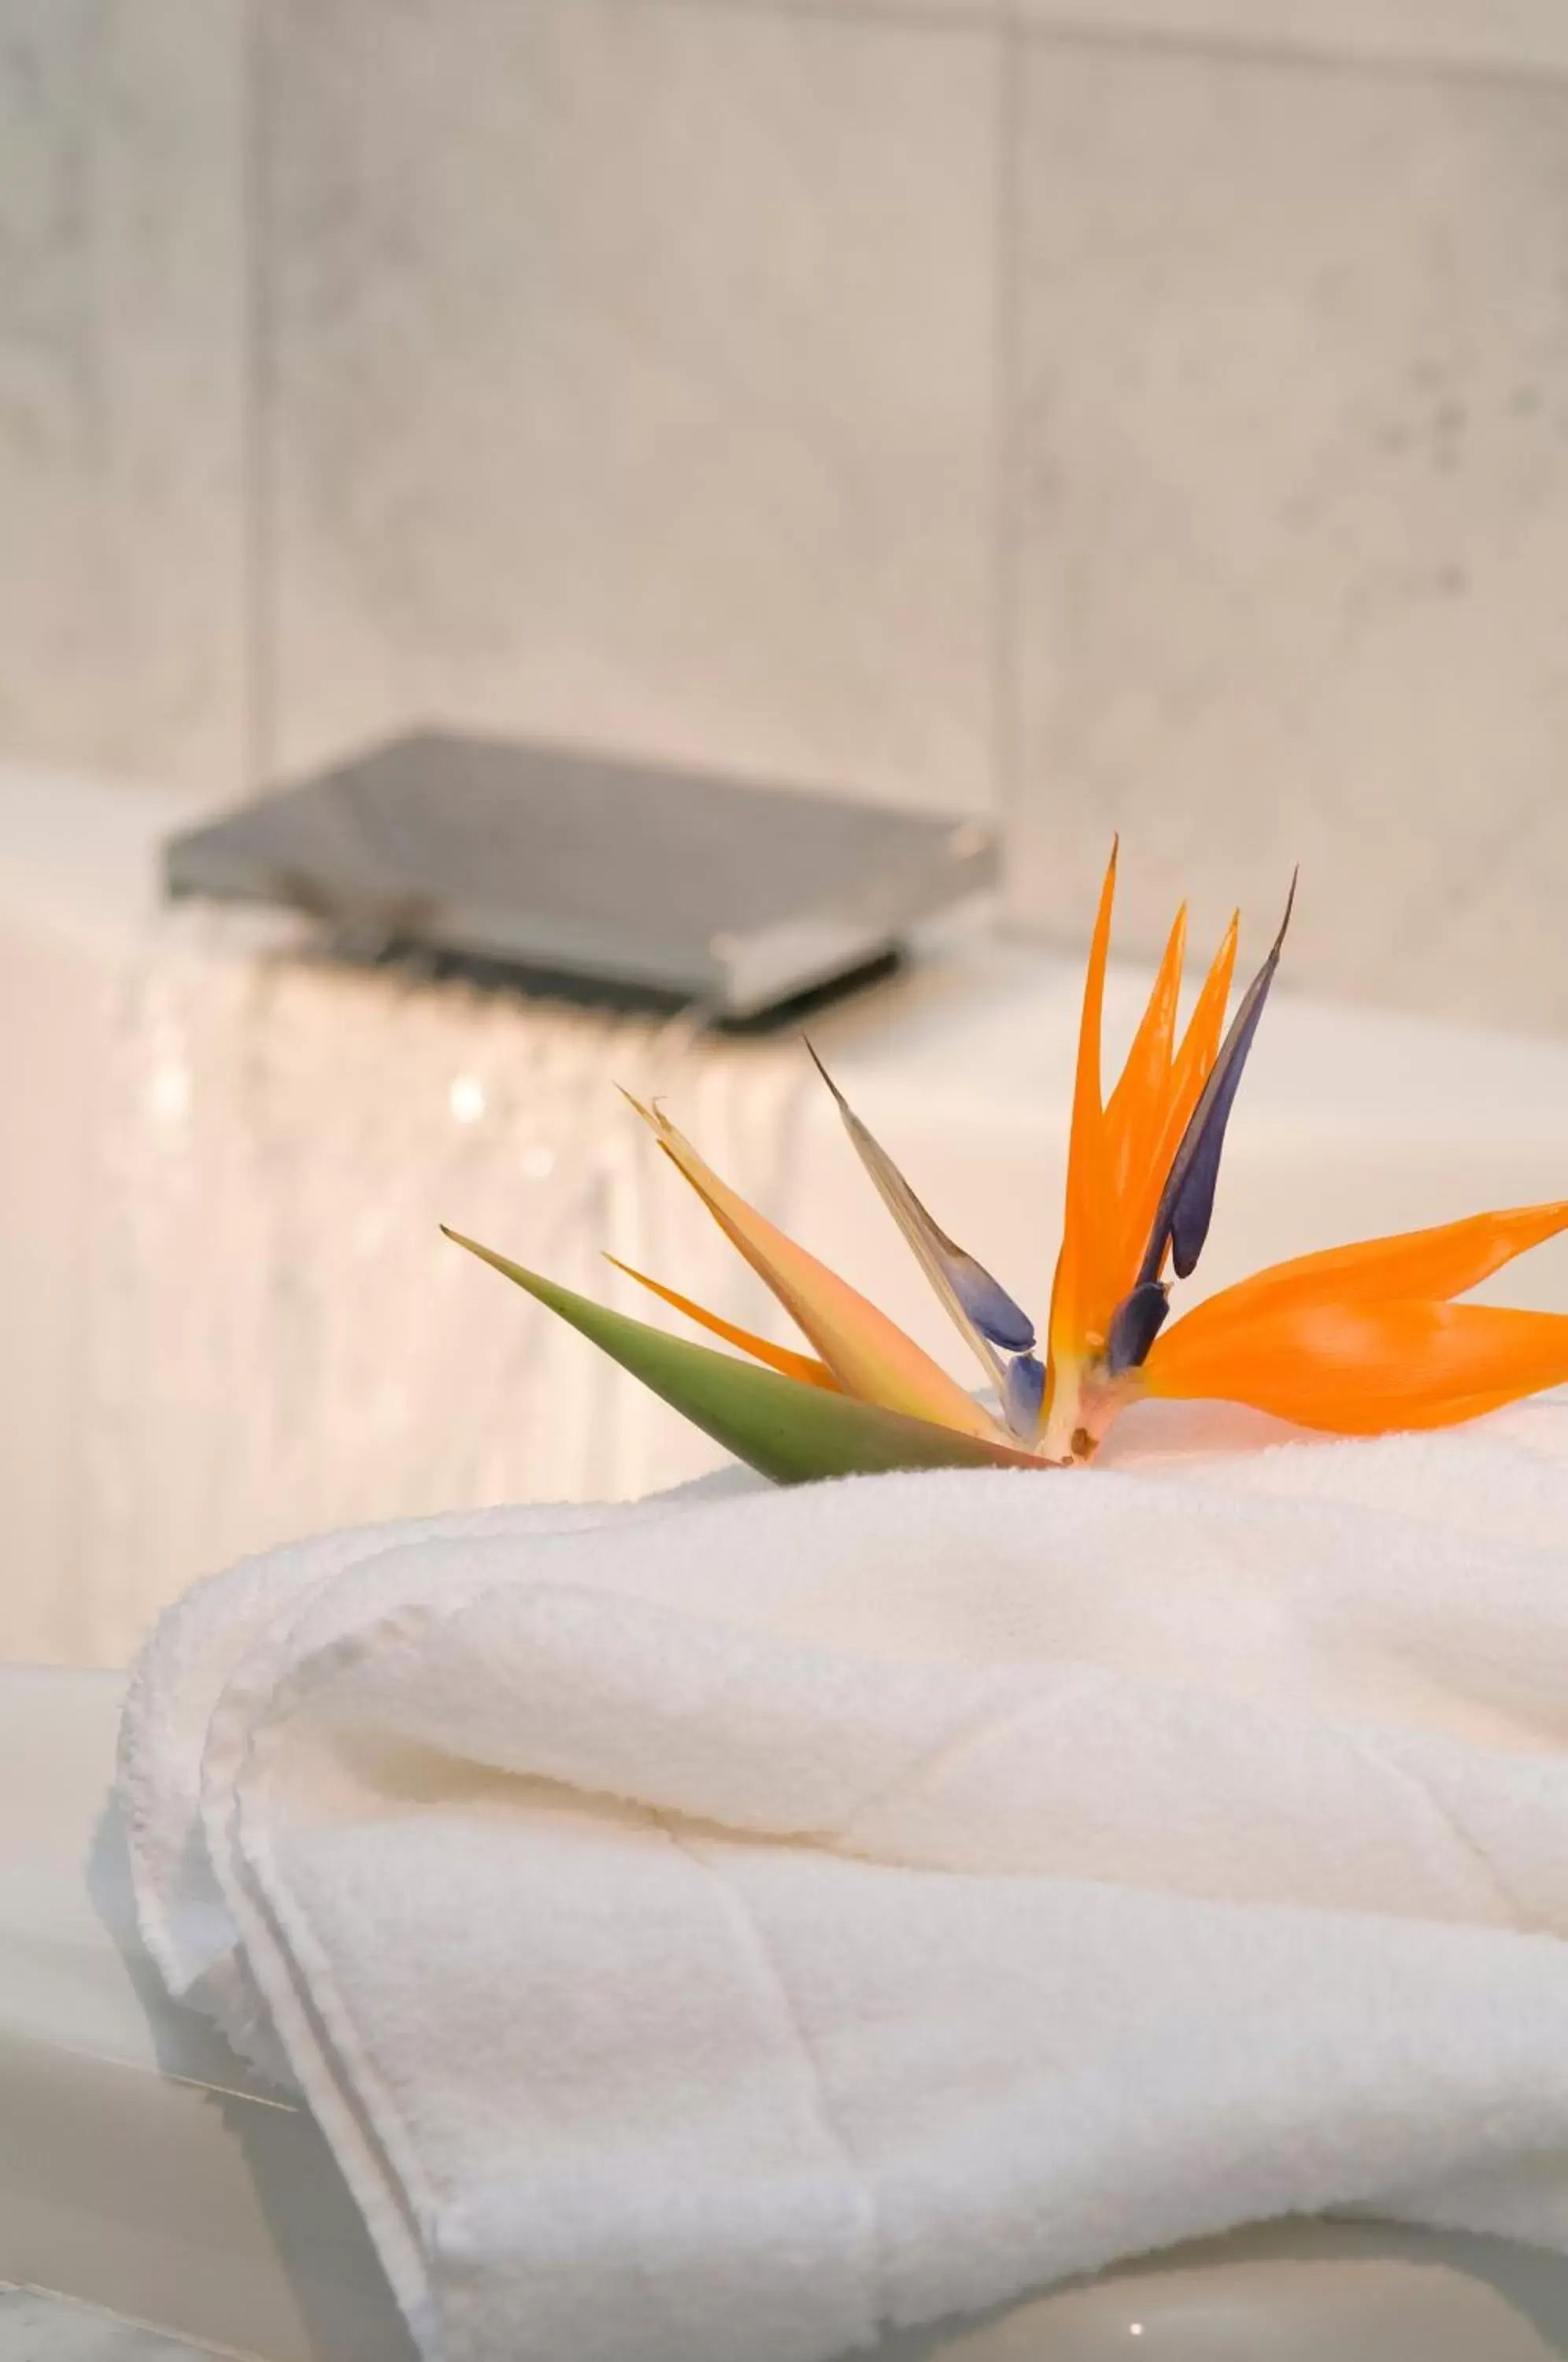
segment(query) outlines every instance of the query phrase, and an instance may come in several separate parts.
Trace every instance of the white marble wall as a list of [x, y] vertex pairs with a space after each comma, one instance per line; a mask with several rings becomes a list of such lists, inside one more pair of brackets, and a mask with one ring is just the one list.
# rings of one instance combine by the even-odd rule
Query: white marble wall
[[160, 771], [208, 789], [292, 770], [373, 733], [425, 716], [582, 741], [930, 806], [999, 809], [1009, 830], [1013, 922], [1077, 938], [1111, 827], [1127, 835], [1126, 942], [1147, 945], [1179, 885], [1210, 922], [1237, 898], [1272, 911], [1293, 859], [1305, 866], [1294, 973], [1329, 990], [1568, 1028], [1568, 0], [0, 0], [0, 751]]
[[938, 24], [863, 23], [854, 14], [580, 0], [447, 0], [439, 9], [367, 0], [271, 0], [265, 12], [263, 255], [271, 337], [264, 442], [276, 762], [291, 769], [392, 722], [437, 715], [951, 808], [988, 795], [996, 50], [988, 35]]
[[246, 521], [242, 465], [245, 380], [241, 0], [0, 0], [0, 753], [171, 779], [210, 797], [234, 792], [244, 767]]
[[1069, 930], [1089, 908], [1112, 825], [1127, 841], [1126, 937], [1147, 950], [1163, 939], [1178, 884], [1193, 886], [1210, 929], [1237, 900], [1269, 924], [1297, 859], [1304, 876], [1290, 973], [1330, 990], [1568, 1026], [1568, 84], [1051, 42], [1029, 45], [1019, 99], [1018, 365], [1013, 382], [1016, 681], [1013, 906], [1024, 919]]

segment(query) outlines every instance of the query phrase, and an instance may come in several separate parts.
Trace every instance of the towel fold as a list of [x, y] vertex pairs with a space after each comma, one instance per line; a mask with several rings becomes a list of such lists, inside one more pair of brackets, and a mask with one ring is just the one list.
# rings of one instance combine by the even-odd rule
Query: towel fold
[[326, 1538], [216, 1577], [171, 1612], [149, 1644], [127, 1706], [121, 1774], [145, 1938], [169, 1981], [308, 2099], [344, 2167], [422, 2348], [455, 2362], [812, 2362], [1167, 2242], [1284, 2213], [1350, 2207], [1568, 2247], [1568, 1404], [1548, 1399], [1455, 1434], [1217, 1453], [1129, 1448], [1122, 1466], [1085, 1475], [938, 1472], [772, 1493], [738, 1475], [620, 1509], [505, 1510]]

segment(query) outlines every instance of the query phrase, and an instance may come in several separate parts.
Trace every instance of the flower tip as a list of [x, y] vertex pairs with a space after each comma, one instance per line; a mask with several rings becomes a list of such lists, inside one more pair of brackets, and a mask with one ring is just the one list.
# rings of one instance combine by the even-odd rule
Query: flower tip
[[843, 1094], [828, 1071], [808, 1035], [802, 1031], [801, 1039], [821, 1078], [829, 1090], [842, 1111], [845, 1109], [845, 1101]]

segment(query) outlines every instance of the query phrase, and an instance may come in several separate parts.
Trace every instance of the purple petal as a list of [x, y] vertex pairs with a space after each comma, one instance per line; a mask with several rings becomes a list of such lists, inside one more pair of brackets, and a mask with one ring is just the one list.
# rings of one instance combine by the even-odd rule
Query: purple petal
[[1297, 878], [1293, 877], [1283, 920], [1266, 960], [1243, 996], [1176, 1152], [1161, 1198], [1139, 1277], [1140, 1286], [1157, 1279], [1168, 1241], [1176, 1275], [1186, 1278], [1196, 1266], [1209, 1228], [1221, 1152], [1231, 1106], [1278, 963], [1294, 903]]
[[1007, 1292], [975, 1259], [937, 1231], [935, 1248], [947, 1278], [965, 1313], [981, 1334], [1000, 1348], [1012, 1352], [1023, 1352], [1035, 1343], [1035, 1325]]
[[1106, 1353], [1107, 1370], [1112, 1377], [1143, 1363], [1169, 1310], [1169, 1292], [1165, 1283], [1145, 1280], [1135, 1286], [1118, 1307], [1110, 1323]]
[[1014, 1434], [1025, 1440], [1032, 1440], [1038, 1430], [1045, 1375], [1043, 1364], [1033, 1353], [1021, 1353], [1008, 1364], [1003, 1380], [1002, 1405], [1008, 1426]]

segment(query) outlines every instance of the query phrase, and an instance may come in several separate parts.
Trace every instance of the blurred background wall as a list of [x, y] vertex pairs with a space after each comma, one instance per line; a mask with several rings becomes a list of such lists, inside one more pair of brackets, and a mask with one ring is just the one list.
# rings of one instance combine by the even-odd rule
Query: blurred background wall
[[1179, 880], [1207, 931], [1237, 899], [1274, 907], [1297, 858], [1308, 876], [1292, 973], [1326, 991], [1568, 1029], [1568, 0], [0, 0], [0, 757], [125, 771], [221, 799], [409, 720], [437, 717], [1003, 818], [1011, 921], [1066, 941], [1080, 937], [1111, 827], [1129, 833], [1123, 943], [1152, 945]]

